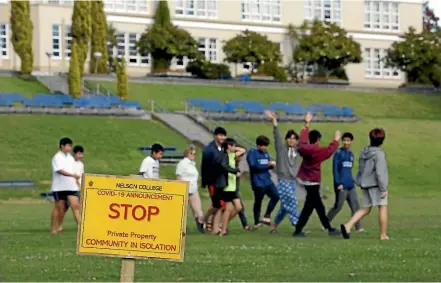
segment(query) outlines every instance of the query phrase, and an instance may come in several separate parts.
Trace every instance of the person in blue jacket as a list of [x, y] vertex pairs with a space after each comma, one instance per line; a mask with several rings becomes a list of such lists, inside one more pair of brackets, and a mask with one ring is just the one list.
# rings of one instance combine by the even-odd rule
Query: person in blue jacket
[[[336, 152], [333, 158], [333, 174], [334, 180], [335, 202], [334, 206], [329, 211], [327, 215], [330, 223], [332, 221], [342, 208], [346, 200], [351, 210], [352, 215], [359, 210], [359, 205], [357, 193], [352, 174], [354, 156], [351, 147], [354, 138], [352, 134], [348, 132], [343, 134], [342, 139], [343, 146]], [[355, 224], [355, 226], [357, 231], [361, 232], [365, 231], [361, 227], [360, 221]]]
[[[254, 193], [254, 205], [253, 207], [255, 230], [262, 225], [260, 224], [271, 225], [271, 214], [275, 208], [279, 199], [277, 189], [271, 178], [270, 170], [276, 166], [276, 162], [270, 160], [270, 156], [268, 152], [268, 148], [270, 141], [268, 137], [264, 136], [258, 136], [256, 140], [256, 147], [250, 150], [247, 155], [247, 162], [249, 166], [250, 172], [251, 185]], [[266, 211], [262, 220], [260, 219], [262, 202], [265, 195], [266, 195], [271, 199], [268, 203]]]

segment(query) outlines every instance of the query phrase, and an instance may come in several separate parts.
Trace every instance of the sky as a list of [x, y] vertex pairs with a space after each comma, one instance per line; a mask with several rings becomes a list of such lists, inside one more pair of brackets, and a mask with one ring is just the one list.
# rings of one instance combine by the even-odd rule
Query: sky
[[429, 3], [430, 7], [434, 9], [435, 13], [435, 16], [436, 14], [439, 18], [441, 15], [441, 0], [430, 0]]

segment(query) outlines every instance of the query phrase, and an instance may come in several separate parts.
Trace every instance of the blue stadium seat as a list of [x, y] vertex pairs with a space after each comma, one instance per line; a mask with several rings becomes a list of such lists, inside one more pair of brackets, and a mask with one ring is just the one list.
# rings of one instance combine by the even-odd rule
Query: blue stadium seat
[[112, 104], [119, 104], [121, 101], [119, 96], [107, 96], [107, 100]]
[[23, 102], [24, 98], [24, 95], [19, 93], [0, 93], [0, 100], [9, 101], [12, 103], [15, 102]]
[[331, 108], [325, 108], [323, 111], [324, 115], [327, 116], [342, 116], [342, 111], [338, 108], [333, 108], [329, 107]]
[[78, 98], [80, 99], [75, 99], [73, 102], [73, 106], [77, 108], [80, 108], [85, 107], [90, 103], [89, 100]]
[[285, 108], [288, 104], [289, 103], [279, 102], [274, 102], [270, 104], [269, 108], [270, 110], [275, 112], [277, 111], [284, 110]]
[[209, 102], [210, 103], [204, 102], [206, 103], [202, 103], [201, 107], [203, 111], [210, 112], [222, 112], [224, 107], [225, 106], [221, 103], [217, 103]]
[[217, 103], [221, 104], [222, 102], [221, 100], [217, 99], [189, 99], [187, 102], [189, 106], [196, 107], [202, 107], [202, 104], [211, 103]]
[[40, 106], [44, 107], [55, 108], [62, 108], [63, 106], [63, 102], [59, 100], [50, 100], [46, 101], [39, 101], [40, 105]]
[[352, 108], [345, 106], [344, 105], [341, 109], [342, 116], [348, 116], [346, 117], [351, 116], [349, 117], [354, 116], [354, 112]]
[[0, 97], [0, 106], [3, 107], [12, 107], [13, 105], [12, 101], [3, 99], [4, 98]]
[[23, 103], [25, 107], [43, 107], [43, 102], [41, 101], [36, 100], [32, 99], [24, 99]]
[[286, 114], [293, 115], [303, 115], [306, 113], [307, 109], [303, 108], [301, 105], [297, 104], [289, 104], [285, 106], [284, 110]]
[[223, 110], [222, 111], [226, 113], [235, 113], [236, 111], [236, 107], [233, 105], [229, 103], [225, 103], [223, 106]]
[[137, 101], [121, 101], [119, 105], [121, 107], [119, 108], [130, 109], [142, 109], [141, 104]]
[[260, 114], [264, 112], [265, 109], [260, 103], [258, 104], [251, 103], [244, 106], [244, 109], [246, 113], [256, 113]]

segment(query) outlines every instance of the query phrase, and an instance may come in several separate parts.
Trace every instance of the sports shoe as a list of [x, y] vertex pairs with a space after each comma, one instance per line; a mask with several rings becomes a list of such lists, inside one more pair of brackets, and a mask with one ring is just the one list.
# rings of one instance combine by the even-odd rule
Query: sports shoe
[[328, 235], [332, 237], [337, 237], [341, 236], [341, 234], [339, 230], [338, 232], [335, 228], [331, 228], [330, 230], [329, 228]]

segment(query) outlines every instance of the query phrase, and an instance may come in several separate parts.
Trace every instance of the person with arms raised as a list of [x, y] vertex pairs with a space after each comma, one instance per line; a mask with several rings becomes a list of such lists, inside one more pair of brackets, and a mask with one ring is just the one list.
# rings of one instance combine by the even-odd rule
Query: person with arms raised
[[[301, 134], [300, 140], [302, 143], [298, 149], [299, 154], [302, 156], [303, 160], [298, 173], [298, 182], [305, 186], [306, 194], [306, 200], [294, 232], [293, 237], [303, 237], [306, 235], [303, 231], [304, 226], [306, 225], [313, 211], [316, 210], [323, 227], [328, 230], [328, 234], [331, 236], [340, 236], [339, 232], [331, 226], [326, 214], [325, 207], [320, 196], [321, 174], [321, 164], [326, 160], [330, 158], [337, 149], [341, 135], [341, 131], [336, 131], [333, 141], [327, 147], [320, 147], [320, 141], [322, 136], [320, 132], [316, 130], [309, 132], [309, 126], [307, 123]], [[309, 138], [309, 144], [306, 143]]]
[[[271, 226], [270, 232], [273, 234], [286, 215], [288, 215], [290, 221], [293, 226], [297, 224], [299, 217], [298, 205], [296, 193], [296, 180], [300, 165], [299, 156], [296, 148], [303, 142], [298, 142], [299, 138], [298, 134], [293, 129], [286, 132], [285, 139], [285, 143], [283, 142], [279, 131], [277, 117], [275, 113], [270, 111], [265, 111], [265, 115], [272, 120], [275, 143], [277, 162], [276, 170], [278, 179], [278, 183], [277, 188], [281, 204], [279, 209], [275, 217], [274, 223]], [[309, 111], [305, 116], [305, 128], [301, 131], [305, 131], [312, 118], [312, 115]]]

